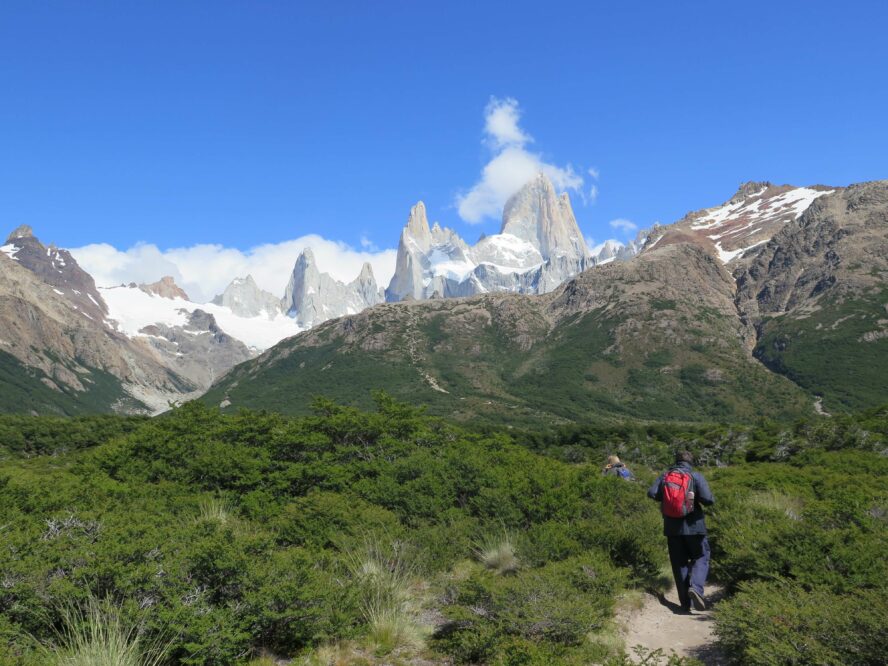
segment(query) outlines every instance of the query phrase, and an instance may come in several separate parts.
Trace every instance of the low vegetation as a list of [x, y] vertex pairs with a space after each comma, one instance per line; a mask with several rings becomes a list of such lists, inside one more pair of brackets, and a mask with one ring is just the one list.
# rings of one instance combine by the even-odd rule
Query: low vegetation
[[[0, 664], [271, 664], [285, 658], [295, 664], [452, 663], [527, 664], [627, 664], [633, 653], [614, 629], [614, 609], [644, 590], [663, 590], [666, 556], [657, 507], [643, 491], [676, 448], [691, 448], [704, 463], [718, 502], [710, 517], [714, 554], [713, 573], [729, 592], [717, 615], [718, 638], [739, 664], [878, 664], [887, 652], [888, 534], [888, 408], [832, 419], [750, 426], [663, 424], [577, 427], [544, 433], [468, 432], [378, 394], [375, 411], [366, 412], [318, 400], [311, 415], [294, 418], [259, 411], [226, 414], [193, 402], [155, 419], [0, 417]], [[605, 453], [621, 454], [639, 479], [634, 483], [600, 475]], [[680, 664], [683, 660], [653, 653], [631, 657], [645, 664]], [[133, 657], [102, 658], [113, 648]]]

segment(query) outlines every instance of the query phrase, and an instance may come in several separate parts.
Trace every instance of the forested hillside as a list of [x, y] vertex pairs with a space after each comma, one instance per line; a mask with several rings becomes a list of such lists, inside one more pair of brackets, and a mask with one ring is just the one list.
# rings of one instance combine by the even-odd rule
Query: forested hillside
[[[646, 485], [678, 448], [691, 448], [704, 465], [718, 501], [709, 518], [714, 551], [713, 576], [730, 592], [717, 614], [717, 631], [724, 648], [741, 664], [881, 664], [887, 651], [888, 409], [785, 426], [592, 425], [542, 433], [468, 432], [379, 394], [375, 411], [363, 412], [326, 402], [316, 402], [312, 415], [296, 418], [249, 410], [228, 416], [194, 402], [153, 420], [99, 417], [70, 420], [39, 417], [0, 418], [0, 664], [96, 663], [75, 660], [92, 625], [127, 634], [141, 657], [121, 664], [272, 664], [262, 655], [313, 664], [436, 663], [545, 664], [627, 663], [613, 614], [644, 590], [664, 589], [666, 553], [657, 506], [645, 497]], [[620, 452], [640, 479], [635, 484], [601, 476], [600, 464], [609, 452]]]

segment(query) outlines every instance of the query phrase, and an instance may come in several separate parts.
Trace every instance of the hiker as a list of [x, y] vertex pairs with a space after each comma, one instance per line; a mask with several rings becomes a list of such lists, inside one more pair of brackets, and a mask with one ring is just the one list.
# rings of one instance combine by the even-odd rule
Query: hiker
[[607, 464], [602, 471], [605, 476], [616, 476], [628, 480], [634, 480], [634, 477], [630, 470], [624, 465], [616, 455], [610, 455], [607, 460]]
[[714, 504], [714, 497], [704, 477], [692, 469], [693, 457], [690, 452], [682, 451], [675, 456], [675, 464], [659, 477], [648, 490], [648, 497], [660, 502], [663, 515], [664, 533], [667, 538], [668, 551], [682, 612], [690, 612], [691, 604], [698, 612], [706, 609], [704, 590], [709, 568], [710, 550], [702, 507]]

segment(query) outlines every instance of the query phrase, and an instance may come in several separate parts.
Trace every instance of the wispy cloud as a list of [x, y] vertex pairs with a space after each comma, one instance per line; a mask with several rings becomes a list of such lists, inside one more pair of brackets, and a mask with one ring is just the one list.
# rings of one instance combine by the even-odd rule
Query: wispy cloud
[[623, 218], [619, 218], [610, 221], [609, 223], [612, 228], [622, 231], [626, 234], [630, 234], [638, 229], [638, 225], [627, 219]]
[[364, 262], [370, 262], [379, 285], [385, 287], [395, 271], [396, 249], [379, 250], [368, 246], [360, 251], [340, 241], [335, 241], [313, 234], [275, 244], [264, 244], [245, 251], [216, 244], [209, 244], [163, 250], [152, 244], [141, 243], [122, 251], [108, 244], [95, 244], [69, 249], [80, 265], [93, 276], [99, 286], [111, 286], [120, 284], [151, 282], [170, 274], [195, 302], [205, 302], [222, 292], [233, 278], [251, 274], [260, 287], [278, 296], [282, 295], [298, 255], [307, 247], [312, 249], [320, 271], [329, 273], [341, 281], [348, 282], [357, 277]]
[[481, 223], [484, 219], [498, 217], [507, 199], [538, 173], [543, 172], [549, 177], [558, 190], [572, 190], [583, 195], [584, 179], [569, 164], [560, 166], [546, 162], [541, 155], [527, 149], [527, 145], [533, 142], [533, 138], [519, 124], [521, 114], [518, 102], [512, 98], [492, 98], [485, 110], [485, 144], [493, 151], [493, 156], [482, 170], [480, 179], [468, 192], [458, 196], [456, 202], [460, 217], [468, 223]]
[[[594, 182], [590, 184], [588, 193], [585, 198], [587, 203], [594, 203], [597, 199], [599, 192], [598, 184]], [[599, 177], [599, 169], [589, 167], [588, 172], [589, 175], [593, 181], [597, 181]]]

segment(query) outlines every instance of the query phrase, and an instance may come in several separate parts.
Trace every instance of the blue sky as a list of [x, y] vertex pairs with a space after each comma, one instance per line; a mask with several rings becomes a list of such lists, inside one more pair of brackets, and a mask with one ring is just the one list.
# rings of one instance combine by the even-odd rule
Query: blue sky
[[242, 250], [315, 233], [356, 247], [393, 248], [411, 205], [424, 199], [431, 218], [455, 228], [470, 241], [499, 229], [495, 216], [467, 222], [457, 203], [480, 181], [483, 169], [497, 153], [483, 128], [491, 103], [510, 104], [525, 139], [520, 149], [583, 180], [571, 194], [583, 233], [598, 241], [631, 236], [631, 228], [612, 228], [610, 222], [621, 218], [639, 226], [676, 220], [689, 210], [723, 202], [745, 180], [837, 185], [888, 177], [888, 39], [888, 2], [609, 2], [547, 3], [413, 2], [5, 2], [0, 8], [0, 219], [7, 228], [30, 223], [43, 240], [70, 247], [103, 242], [124, 250], [141, 241], [163, 249], [211, 242]]

